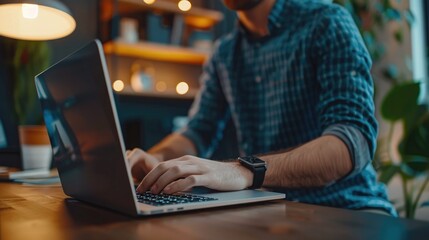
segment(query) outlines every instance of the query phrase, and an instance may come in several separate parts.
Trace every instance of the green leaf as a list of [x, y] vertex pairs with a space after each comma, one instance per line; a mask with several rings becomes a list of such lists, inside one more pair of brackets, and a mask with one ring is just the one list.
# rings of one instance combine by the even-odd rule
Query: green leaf
[[406, 137], [409, 133], [411, 131], [415, 128], [419, 126], [425, 119], [427, 114], [428, 114], [428, 106], [425, 104], [419, 104], [417, 108], [415, 110], [413, 114], [409, 114], [403, 118], [404, 128], [404, 134]]
[[388, 184], [395, 174], [399, 172], [400, 168], [400, 166], [392, 164], [388, 164], [380, 168], [380, 171], [381, 173], [379, 177], [379, 181], [383, 183]]
[[387, 9], [388, 8], [392, 8], [392, 6], [390, 0], [383, 0], [382, 3], [383, 7]]
[[407, 156], [403, 156], [401, 167], [401, 172], [407, 176], [405, 177], [412, 178], [413, 178], [421, 175], [426, 173], [429, 169], [429, 159], [425, 157], [420, 156], [416, 156], [408, 155]]
[[429, 200], [427, 201], [426, 201], [420, 204], [420, 207], [429, 207]]
[[398, 29], [398, 30], [394, 32], [394, 36], [397, 42], [399, 43], [403, 43], [404, 35], [404, 34], [402, 29]]
[[427, 112], [416, 122], [415, 122], [414, 126], [407, 130], [407, 133], [402, 140], [400, 146], [400, 153], [403, 155], [416, 155], [424, 157], [429, 158], [429, 112]]
[[420, 83], [414, 82], [407, 82], [394, 86], [388, 93], [385, 97], [382, 102], [381, 109], [381, 113], [384, 119], [392, 121], [396, 121], [401, 119], [408, 115], [413, 113], [418, 106], [418, 99], [420, 91]]

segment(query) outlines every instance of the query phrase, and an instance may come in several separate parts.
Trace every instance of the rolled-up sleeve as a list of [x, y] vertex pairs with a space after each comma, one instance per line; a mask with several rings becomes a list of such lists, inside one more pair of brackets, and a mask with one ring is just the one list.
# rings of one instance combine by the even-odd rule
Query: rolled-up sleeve
[[353, 169], [348, 175], [343, 178], [344, 179], [352, 178], [358, 174], [369, 164], [371, 159], [370, 154], [368, 143], [366, 139], [359, 130], [352, 126], [348, 125], [336, 124], [338, 125], [333, 125], [324, 130], [323, 135], [332, 135], [337, 137], [342, 140], [348, 149], [353, 165]]
[[378, 126], [374, 114], [373, 89], [373, 81], [370, 73], [371, 65], [371, 60], [367, 50], [351, 17], [345, 10], [339, 7], [331, 7], [325, 11], [320, 20], [314, 38], [314, 44], [312, 51], [314, 61], [317, 72], [317, 79], [321, 92], [317, 108], [319, 115], [319, 121], [325, 134], [336, 135], [345, 142], [349, 149], [354, 166], [353, 170], [349, 176], [359, 173], [372, 159], [375, 153], [377, 132]]
[[197, 95], [189, 112], [189, 120], [186, 126], [178, 131], [178, 132], [192, 141], [196, 146], [199, 157], [210, 157], [223, 135], [223, 131], [226, 123], [230, 116], [229, 110], [216, 69], [216, 55], [219, 44], [217, 44], [213, 54], [205, 64], [203, 69], [203, 73], [200, 78], [200, 90]]

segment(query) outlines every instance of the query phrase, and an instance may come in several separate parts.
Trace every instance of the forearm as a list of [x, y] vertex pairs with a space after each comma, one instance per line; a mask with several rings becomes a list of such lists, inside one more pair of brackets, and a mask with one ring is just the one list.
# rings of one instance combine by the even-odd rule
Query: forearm
[[293, 150], [282, 153], [272, 154], [261, 156], [260, 158], [266, 161], [268, 166], [264, 183], [264, 187], [296, 188], [305, 187], [318, 187], [325, 186], [345, 176], [352, 171], [353, 165], [347, 146], [337, 137], [328, 135], [316, 139]]
[[180, 157], [186, 155], [191, 155], [196, 156], [197, 152], [195, 145], [187, 138], [180, 134], [174, 133], [169, 135], [160, 142], [148, 150], [148, 152], [161, 161], [164, 161]]

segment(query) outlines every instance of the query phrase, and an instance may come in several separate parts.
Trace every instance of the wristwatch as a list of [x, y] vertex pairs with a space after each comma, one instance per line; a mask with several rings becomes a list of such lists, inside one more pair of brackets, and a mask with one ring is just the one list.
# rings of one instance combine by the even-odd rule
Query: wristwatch
[[238, 159], [239, 163], [248, 169], [253, 172], [253, 183], [250, 189], [256, 189], [261, 188], [264, 181], [265, 173], [267, 169], [267, 167], [266, 162], [254, 156], [247, 156], [243, 157], [238, 157]]

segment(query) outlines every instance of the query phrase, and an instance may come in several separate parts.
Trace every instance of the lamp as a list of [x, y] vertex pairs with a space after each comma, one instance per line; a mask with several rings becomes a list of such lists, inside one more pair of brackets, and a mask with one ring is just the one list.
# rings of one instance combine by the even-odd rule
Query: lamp
[[49, 40], [61, 38], [66, 36], [73, 32], [76, 26], [76, 23], [69, 10], [65, 5], [58, 1], [54, 0], [0, 0], [0, 35], [12, 38], [26, 40]]

